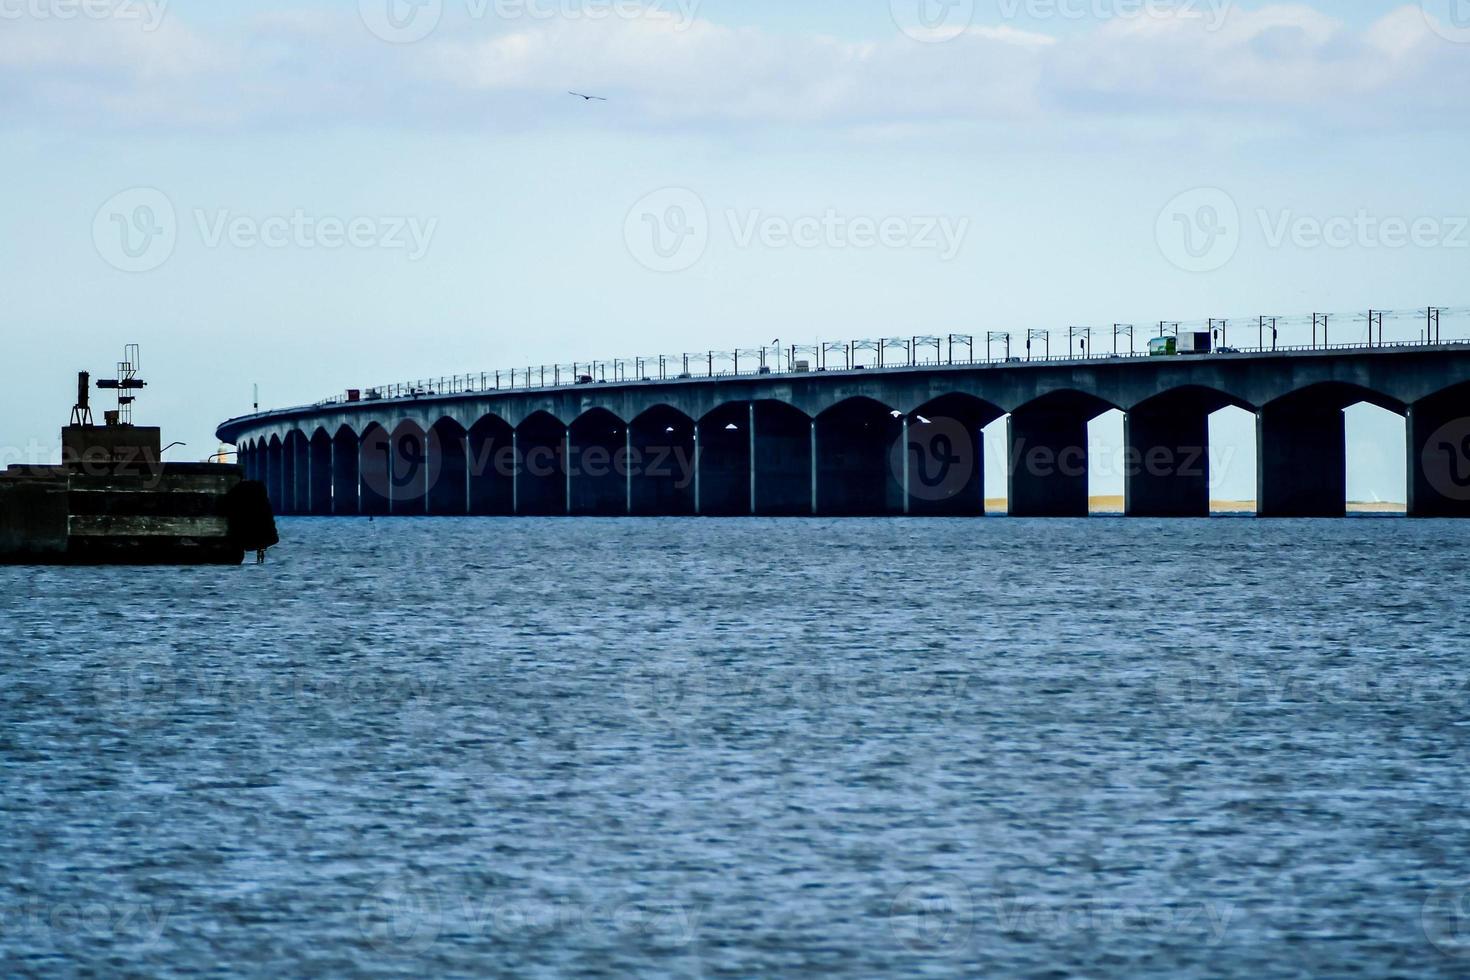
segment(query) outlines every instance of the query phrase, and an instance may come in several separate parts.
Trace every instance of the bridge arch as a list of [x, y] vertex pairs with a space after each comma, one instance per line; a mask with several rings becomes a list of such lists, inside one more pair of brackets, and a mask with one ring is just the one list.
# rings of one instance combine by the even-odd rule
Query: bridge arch
[[357, 433], [346, 423], [340, 425], [332, 435], [332, 513], [341, 516], [357, 515], [360, 511], [360, 446]]
[[1470, 381], [1438, 389], [1409, 406], [1407, 419], [1408, 512], [1414, 517], [1470, 517]]
[[1346, 513], [1347, 481], [1347, 427], [1345, 410], [1362, 402], [1398, 414], [1406, 414], [1408, 406], [1373, 389], [1338, 381], [1328, 381], [1302, 386], [1262, 406], [1258, 415], [1258, 514], [1269, 517], [1340, 517]]
[[392, 467], [391, 463], [392, 451], [390, 432], [380, 423], [373, 421], [365, 427], [359, 442], [359, 491], [360, 513], [367, 516], [382, 516], [390, 513]]
[[1126, 515], [1137, 517], [1208, 517], [1211, 509], [1211, 490], [1215, 474], [1211, 472], [1210, 418], [1229, 407], [1255, 413], [1255, 407], [1238, 395], [1203, 385], [1187, 384], [1162, 391], [1128, 408], [1124, 421], [1124, 455], [1122, 461]]
[[568, 473], [569, 513], [581, 516], [624, 516], [628, 513], [629, 475], [629, 426], [613, 412], [603, 407], [595, 407], [581, 413], [568, 427]]
[[1063, 388], [1041, 395], [1017, 407], [1010, 413], [1008, 438], [1009, 478], [1009, 507], [1011, 515], [1023, 517], [1087, 517], [1090, 511], [1088, 423], [1107, 412], [1120, 409], [1118, 405], [1097, 395], [1074, 388]]
[[438, 481], [438, 468], [443, 459], [432, 446], [431, 432], [426, 430], [417, 419], [407, 418], [400, 421], [391, 434], [390, 513], [397, 515], [422, 516], [428, 513], [428, 498], [430, 490]]
[[469, 511], [476, 516], [506, 516], [515, 514], [515, 488], [518, 465], [515, 430], [506, 419], [496, 413], [485, 413], [472, 422], [467, 431], [467, 445], [469, 480]]
[[539, 410], [527, 416], [515, 429], [517, 470], [515, 481], [516, 513], [531, 516], [554, 516], [567, 514], [567, 472], [565, 466], [567, 427], [550, 412]]
[[283, 465], [283, 445], [279, 435], [272, 435], [266, 445], [265, 456], [266, 462], [265, 469], [267, 490], [275, 513], [285, 513], [285, 483]]
[[632, 476], [629, 501], [631, 513], [646, 516], [682, 516], [695, 514], [696, 509], [695, 477], [696, 422], [689, 415], [665, 403], [659, 403], [642, 412], [629, 423], [628, 462]]
[[429, 430], [428, 450], [438, 455], [438, 465], [430, 468], [431, 479], [427, 495], [427, 513], [436, 516], [464, 516], [470, 513], [470, 474], [467, 430], [455, 419], [445, 415], [435, 422]]
[[901, 446], [905, 456], [896, 462], [907, 501], [908, 514], [918, 516], [983, 516], [985, 512], [985, 429], [1006, 413], [994, 403], [971, 394], [953, 392], [929, 399], [904, 418], [906, 435]]
[[903, 433], [903, 414], [880, 401], [864, 396], [855, 396], [840, 401], [818, 415], [814, 422], [817, 481], [817, 514], [838, 516], [884, 516], [904, 513], [904, 496], [900, 476], [902, 469], [902, 452], [894, 453]]
[[318, 426], [312, 433], [308, 442], [308, 458], [307, 475], [308, 493], [304, 513], [319, 516], [331, 514], [333, 494], [332, 461], [333, 446], [331, 437], [323, 426]]

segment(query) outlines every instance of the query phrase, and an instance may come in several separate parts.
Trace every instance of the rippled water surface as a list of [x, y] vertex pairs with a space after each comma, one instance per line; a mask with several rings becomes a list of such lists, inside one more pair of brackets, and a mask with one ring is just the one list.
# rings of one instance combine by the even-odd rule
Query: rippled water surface
[[193, 570], [0, 570], [0, 966], [5, 974], [544, 975], [573, 973], [707, 975], [1463, 975], [1470, 962], [1470, 766], [1464, 605], [1470, 524], [1364, 519], [1339, 522], [712, 521], [341, 521], [283, 520], [283, 543], [265, 567]]

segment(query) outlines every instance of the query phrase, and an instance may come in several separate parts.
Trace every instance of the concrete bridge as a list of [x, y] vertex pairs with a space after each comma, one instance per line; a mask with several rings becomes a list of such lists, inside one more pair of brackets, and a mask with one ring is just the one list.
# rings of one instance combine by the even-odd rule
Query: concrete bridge
[[1186, 356], [1104, 358], [723, 375], [507, 389], [443, 390], [266, 412], [228, 421], [217, 429], [220, 440], [237, 446], [248, 475], [265, 483], [279, 513], [313, 515], [899, 515], [978, 516], [985, 514], [982, 428], [1008, 415], [1010, 514], [1017, 516], [1080, 517], [1089, 513], [1087, 423], [1110, 409], [1125, 412], [1126, 513], [1143, 518], [1209, 515], [1209, 415], [1233, 405], [1257, 416], [1258, 514], [1273, 517], [1334, 517], [1346, 514], [1345, 408], [1364, 401], [1407, 417], [1408, 509], [1413, 517], [1470, 516], [1470, 343], [1456, 342]]

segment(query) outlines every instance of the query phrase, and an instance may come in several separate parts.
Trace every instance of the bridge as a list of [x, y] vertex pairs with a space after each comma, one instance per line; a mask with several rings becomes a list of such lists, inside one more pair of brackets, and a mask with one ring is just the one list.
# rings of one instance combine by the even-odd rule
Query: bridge
[[1371, 314], [1368, 343], [1152, 357], [1127, 353], [1056, 357], [976, 359], [941, 355], [924, 360], [913, 337], [882, 363], [855, 364], [860, 347], [831, 345], [803, 363], [802, 348], [734, 353], [734, 369], [717, 370], [716, 359], [632, 361], [473, 376], [368, 390], [363, 395], [232, 419], [217, 429], [220, 440], [235, 445], [248, 476], [265, 483], [279, 514], [300, 515], [984, 516], [983, 428], [1008, 416], [1009, 513], [1016, 517], [1079, 517], [1088, 515], [1088, 422], [1114, 408], [1125, 413], [1125, 511], [1135, 517], [1201, 517], [1210, 514], [1209, 416], [1232, 405], [1257, 417], [1258, 514], [1269, 517], [1337, 517], [1346, 514], [1346, 407], [1365, 402], [1406, 417], [1409, 514], [1420, 517], [1470, 517], [1470, 341], [1373, 341]]

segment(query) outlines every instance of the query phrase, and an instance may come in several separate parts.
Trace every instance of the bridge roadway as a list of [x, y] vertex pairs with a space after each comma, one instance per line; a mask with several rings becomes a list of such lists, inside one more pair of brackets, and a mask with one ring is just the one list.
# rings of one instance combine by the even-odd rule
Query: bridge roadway
[[1209, 515], [1209, 415], [1231, 405], [1257, 416], [1258, 514], [1273, 517], [1334, 517], [1346, 514], [1345, 408], [1364, 401], [1406, 416], [1409, 510], [1411, 516], [1470, 516], [1470, 342], [1302, 351], [949, 365], [705, 377], [432, 395], [299, 407], [231, 419], [217, 429], [221, 441], [237, 446], [247, 474], [265, 483], [279, 513], [318, 515], [984, 515], [983, 427], [1008, 414], [1010, 513], [1014, 516], [1080, 517], [1088, 514], [1088, 422], [1112, 408], [1125, 412], [1126, 513], [1143, 518]]

